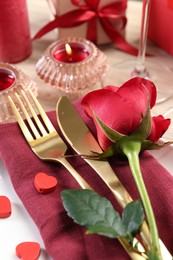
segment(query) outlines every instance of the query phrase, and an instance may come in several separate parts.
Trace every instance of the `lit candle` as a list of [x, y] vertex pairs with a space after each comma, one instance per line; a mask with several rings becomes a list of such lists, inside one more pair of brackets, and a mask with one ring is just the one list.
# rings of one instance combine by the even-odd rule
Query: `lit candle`
[[58, 61], [68, 63], [74, 63], [82, 61], [88, 58], [89, 54], [90, 54], [88, 49], [85, 45], [78, 43], [73, 42], [69, 44], [67, 43], [60, 45], [56, 47], [55, 48], [53, 52], [53, 57]]
[[39, 77], [55, 89], [57, 89], [55, 94], [52, 89], [53, 97], [57, 98], [60, 96], [64, 95], [68, 96], [71, 100], [75, 100], [88, 92], [95, 89], [102, 87], [102, 79], [107, 71], [108, 69], [108, 65], [107, 58], [104, 53], [100, 50], [90, 41], [82, 38], [71, 37], [66, 39], [60, 39], [49, 46], [48, 47], [45, 52], [42, 56], [38, 61], [36, 65], [36, 70]]
[[13, 72], [7, 69], [1, 69], [0, 67], [0, 91], [6, 90], [7, 89], [13, 85], [15, 81], [15, 76]]

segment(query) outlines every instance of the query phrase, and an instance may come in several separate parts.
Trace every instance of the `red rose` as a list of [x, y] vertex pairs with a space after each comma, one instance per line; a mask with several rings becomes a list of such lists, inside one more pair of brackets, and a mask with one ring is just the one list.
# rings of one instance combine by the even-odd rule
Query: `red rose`
[[[89, 93], [83, 98], [82, 103], [87, 114], [90, 117], [94, 120], [96, 126], [97, 132], [98, 140], [102, 148], [106, 150], [110, 147], [112, 143], [104, 133], [103, 133], [95, 119], [93, 112], [108, 126], [113, 129], [122, 134], [128, 135], [133, 132], [139, 125], [146, 112], [147, 107], [148, 103], [148, 94], [150, 98], [150, 109], [154, 106], [156, 102], [156, 88], [154, 84], [149, 80], [141, 78], [133, 78], [128, 81], [124, 83], [121, 87], [109, 86]], [[165, 132], [168, 128], [170, 124], [170, 119], [164, 119], [164, 117], [160, 115], [161, 116], [152, 117], [151, 128], [150, 134], [147, 139], [156, 142]]]

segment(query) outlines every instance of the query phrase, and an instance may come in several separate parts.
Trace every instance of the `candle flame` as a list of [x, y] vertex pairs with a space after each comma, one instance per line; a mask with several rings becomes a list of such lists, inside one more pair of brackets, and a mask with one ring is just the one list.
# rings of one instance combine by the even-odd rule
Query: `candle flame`
[[69, 44], [67, 43], [66, 42], [65, 47], [66, 51], [68, 55], [71, 55], [72, 54], [72, 50]]

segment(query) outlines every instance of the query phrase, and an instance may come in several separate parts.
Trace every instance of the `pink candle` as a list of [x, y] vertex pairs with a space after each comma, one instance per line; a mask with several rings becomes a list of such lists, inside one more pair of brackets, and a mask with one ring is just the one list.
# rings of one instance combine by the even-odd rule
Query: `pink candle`
[[66, 47], [66, 44], [63, 44], [57, 45], [53, 51], [53, 55], [54, 59], [60, 62], [69, 63], [74, 63], [83, 61], [89, 57], [90, 53], [89, 51], [84, 44], [79, 43], [71, 42], [69, 46], [70, 50], [69, 51]]
[[30, 31], [27, 11], [26, 0], [4, 0], [6, 1], [1, 0], [0, 3], [0, 62], [16, 63], [23, 60], [28, 57], [31, 53], [31, 48]]
[[7, 69], [0, 69], [0, 91], [6, 90], [7, 89], [13, 85], [15, 81], [15, 77], [13, 72]]

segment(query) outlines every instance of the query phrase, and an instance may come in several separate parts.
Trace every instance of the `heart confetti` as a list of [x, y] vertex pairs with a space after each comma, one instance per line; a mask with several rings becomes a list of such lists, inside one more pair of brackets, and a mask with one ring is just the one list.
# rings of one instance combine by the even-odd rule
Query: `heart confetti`
[[40, 254], [40, 249], [41, 251], [39, 243], [35, 242], [23, 242], [19, 244], [18, 244], [16, 248], [16, 255], [20, 258], [24, 260], [37, 260]]
[[0, 196], [0, 218], [6, 218], [10, 216], [11, 214], [11, 203], [9, 199], [5, 196]]
[[37, 173], [34, 179], [34, 183], [35, 187], [39, 193], [47, 193], [51, 192], [56, 189], [57, 183], [57, 179], [54, 177], [42, 172], [38, 172], [40, 173]]

